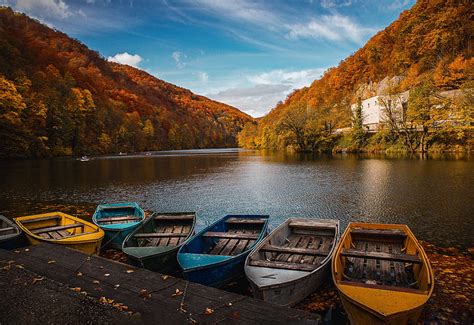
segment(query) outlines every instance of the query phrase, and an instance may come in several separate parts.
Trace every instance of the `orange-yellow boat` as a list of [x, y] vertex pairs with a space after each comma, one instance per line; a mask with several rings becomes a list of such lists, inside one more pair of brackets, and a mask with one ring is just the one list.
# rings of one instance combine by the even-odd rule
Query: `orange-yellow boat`
[[61, 212], [52, 212], [50, 213], [40, 214], [21, 217], [16, 218], [15, 221], [18, 225], [25, 233], [30, 243], [34, 245], [43, 242], [47, 242], [62, 245], [85, 252], [89, 254], [96, 254], [100, 251], [101, 242], [104, 236], [104, 231], [97, 226], [91, 223], [86, 221]]
[[332, 264], [333, 280], [338, 290], [344, 307], [352, 324], [416, 324], [423, 307], [432, 294], [434, 285], [434, 276], [427, 255], [407, 225], [350, 223], [342, 236], [337, 248], [334, 253]]

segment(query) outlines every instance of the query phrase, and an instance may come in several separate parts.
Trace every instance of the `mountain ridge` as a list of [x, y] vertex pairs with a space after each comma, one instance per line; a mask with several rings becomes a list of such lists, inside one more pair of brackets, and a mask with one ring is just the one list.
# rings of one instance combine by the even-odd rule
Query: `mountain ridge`
[[236, 147], [236, 135], [246, 123], [254, 123], [254, 118], [236, 108], [193, 93], [189, 90], [166, 82], [136, 68], [107, 61], [97, 52], [64, 33], [48, 27], [24, 14], [16, 12], [7, 7], [0, 7], [0, 88], [3, 92], [0, 104], [0, 156], [48, 156], [110, 153], [124, 151], [225, 147]]
[[321, 126], [316, 127], [330, 130], [351, 126], [351, 114], [350, 105], [357, 101], [356, 90], [363, 85], [373, 82], [379, 82], [386, 77], [403, 76], [399, 91], [407, 90], [428, 80], [436, 87], [442, 90], [459, 88], [472, 80], [474, 65], [472, 39], [472, 34], [474, 17], [472, 3], [460, 0], [419, 0], [412, 8], [401, 13], [398, 19], [376, 34], [361, 48], [340, 62], [338, 66], [328, 69], [321, 78], [316, 80], [309, 86], [292, 92], [284, 102], [280, 103], [259, 121], [258, 128], [251, 124], [239, 134], [239, 144], [244, 147], [273, 148], [283, 148], [293, 141], [281, 131], [282, 119], [289, 114], [303, 115], [296, 110], [308, 110], [319, 116]]

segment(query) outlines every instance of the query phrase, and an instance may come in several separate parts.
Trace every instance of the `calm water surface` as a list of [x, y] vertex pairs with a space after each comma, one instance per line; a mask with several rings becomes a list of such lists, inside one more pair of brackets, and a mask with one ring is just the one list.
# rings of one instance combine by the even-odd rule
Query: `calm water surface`
[[162, 152], [147, 156], [98, 157], [84, 163], [73, 159], [60, 159], [25, 161], [0, 161], [0, 212], [10, 217], [41, 212], [59, 207], [70, 213], [81, 210], [91, 214], [98, 203], [125, 201], [138, 201], [145, 209], [161, 211], [197, 211], [200, 228], [226, 214], [242, 213], [269, 214], [274, 227], [288, 217], [339, 218], [343, 227], [351, 221], [397, 223], [407, 223], [419, 238], [444, 246], [474, 247], [473, 231], [474, 191], [474, 159], [454, 157], [432, 159], [339, 155], [330, 156], [275, 153], [229, 149]]

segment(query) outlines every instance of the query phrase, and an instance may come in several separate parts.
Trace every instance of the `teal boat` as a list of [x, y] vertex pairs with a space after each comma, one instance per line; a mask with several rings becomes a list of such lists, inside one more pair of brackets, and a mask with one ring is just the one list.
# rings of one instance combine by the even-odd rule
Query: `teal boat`
[[177, 275], [180, 271], [176, 256], [179, 249], [187, 239], [193, 236], [196, 219], [196, 212], [181, 212], [179, 213], [155, 213], [130, 233], [123, 243], [122, 248], [130, 264], [165, 274]]
[[257, 243], [263, 239], [267, 233], [268, 221], [269, 215], [227, 215], [199, 232], [199, 233], [187, 241], [180, 249], [178, 253], [178, 262], [183, 271], [183, 277], [190, 281], [213, 287], [220, 287], [244, 275], [244, 262], [247, 256]]
[[105, 232], [105, 237], [103, 241], [103, 247], [108, 247], [118, 249], [122, 249], [122, 244], [126, 237], [137, 227], [141, 224], [145, 217], [144, 211], [140, 208], [138, 204], [134, 202], [126, 203], [104, 204], [98, 206], [91, 220]]

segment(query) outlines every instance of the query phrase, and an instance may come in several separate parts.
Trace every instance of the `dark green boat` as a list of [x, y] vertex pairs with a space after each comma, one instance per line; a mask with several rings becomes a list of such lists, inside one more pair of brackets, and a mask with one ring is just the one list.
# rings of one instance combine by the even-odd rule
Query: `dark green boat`
[[179, 213], [155, 213], [150, 217], [145, 219], [145, 221], [127, 236], [122, 245], [122, 250], [126, 255], [130, 264], [161, 273], [176, 275], [180, 271], [176, 256], [179, 249], [184, 242], [194, 234], [194, 230], [196, 218], [196, 213], [192, 212], [181, 212]]

